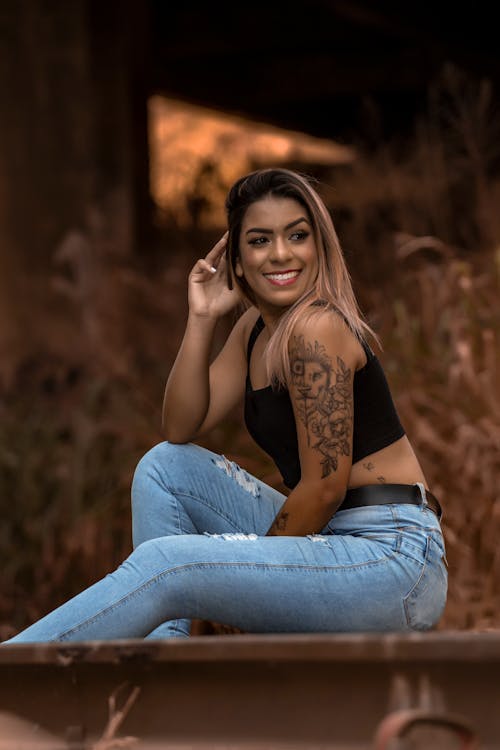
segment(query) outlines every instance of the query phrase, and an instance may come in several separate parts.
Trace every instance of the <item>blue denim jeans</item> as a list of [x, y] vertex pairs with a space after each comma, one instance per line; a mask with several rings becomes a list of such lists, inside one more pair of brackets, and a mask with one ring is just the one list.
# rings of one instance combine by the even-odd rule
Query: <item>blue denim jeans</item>
[[147, 453], [137, 465], [132, 486], [133, 530], [134, 551], [117, 569], [5, 643], [49, 641], [77, 641], [101, 639], [188, 637], [192, 618], [214, 621], [255, 633], [394, 631], [427, 630], [437, 623], [444, 608], [448, 586], [443, 538], [437, 516], [426, 506], [425, 491], [421, 485], [422, 505], [389, 504], [338, 511], [318, 534], [302, 536], [264, 536], [286, 498], [224, 457], [193, 444], [179, 445], [162, 442]]

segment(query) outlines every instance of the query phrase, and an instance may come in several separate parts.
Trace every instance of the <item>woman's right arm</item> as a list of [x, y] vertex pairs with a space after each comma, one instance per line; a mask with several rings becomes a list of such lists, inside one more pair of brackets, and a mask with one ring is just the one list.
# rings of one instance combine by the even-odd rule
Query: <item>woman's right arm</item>
[[209, 362], [217, 321], [236, 305], [240, 298], [237, 290], [229, 290], [227, 286], [224, 253], [227, 238], [225, 234], [204, 259], [198, 260], [190, 273], [188, 290], [189, 312], [187, 324], [182, 343], [166, 384], [162, 415], [162, 429], [165, 439], [178, 444], [188, 442], [214, 427], [238, 402], [244, 395], [246, 367], [246, 357], [244, 349], [244, 335], [247, 328], [247, 312], [238, 320], [219, 355], [211, 366]]

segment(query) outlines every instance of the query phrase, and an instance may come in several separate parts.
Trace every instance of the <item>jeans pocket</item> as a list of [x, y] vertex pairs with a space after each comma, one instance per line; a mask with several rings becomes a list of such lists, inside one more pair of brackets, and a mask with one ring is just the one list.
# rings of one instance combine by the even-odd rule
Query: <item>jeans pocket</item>
[[443, 559], [443, 553], [435, 542], [431, 538], [427, 538], [425, 553], [421, 570], [415, 583], [403, 600], [405, 614], [407, 625], [414, 630], [427, 630], [433, 627], [439, 620], [444, 610], [447, 594], [447, 569]]

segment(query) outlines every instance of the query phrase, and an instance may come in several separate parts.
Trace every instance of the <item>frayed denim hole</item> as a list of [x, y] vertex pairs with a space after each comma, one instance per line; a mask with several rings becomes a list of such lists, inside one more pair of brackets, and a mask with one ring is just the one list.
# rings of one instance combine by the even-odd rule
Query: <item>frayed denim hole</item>
[[237, 532], [235, 533], [231, 533], [229, 532], [220, 534], [216, 533], [204, 532], [202, 534], [208, 537], [223, 539], [229, 541], [254, 541], [258, 539], [258, 535], [254, 533], [246, 534]]
[[309, 534], [311, 535], [306, 535], [309, 540], [313, 542], [317, 542], [325, 544], [329, 547], [329, 543], [328, 540], [324, 535], [316, 534]]
[[256, 480], [234, 462], [229, 461], [224, 455], [211, 459], [215, 466], [225, 472], [225, 474], [235, 480], [237, 484], [254, 497], [259, 497], [260, 493], [260, 490]]

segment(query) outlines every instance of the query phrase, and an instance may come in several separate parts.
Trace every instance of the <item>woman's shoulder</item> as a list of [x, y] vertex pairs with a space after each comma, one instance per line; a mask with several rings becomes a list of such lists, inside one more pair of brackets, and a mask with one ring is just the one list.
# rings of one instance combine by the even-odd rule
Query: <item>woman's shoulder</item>
[[348, 351], [360, 367], [367, 361], [363, 345], [359, 338], [349, 326], [343, 315], [330, 305], [324, 304], [313, 304], [296, 321], [292, 330], [292, 337], [303, 338], [304, 343], [309, 343], [313, 346], [320, 345], [332, 351]]
[[252, 306], [244, 311], [233, 326], [233, 333], [238, 335], [243, 345], [246, 345], [252, 330], [260, 317], [260, 312], [256, 307]]
[[248, 335], [260, 317], [260, 311], [255, 306], [251, 306], [244, 311], [240, 317], [238, 321]]
[[333, 306], [326, 303], [315, 302], [303, 310], [301, 315], [296, 318], [293, 328], [293, 334], [298, 335], [307, 335], [320, 334], [327, 337], [333, 336], [334, 337], [354, 336], [345, 319]]

